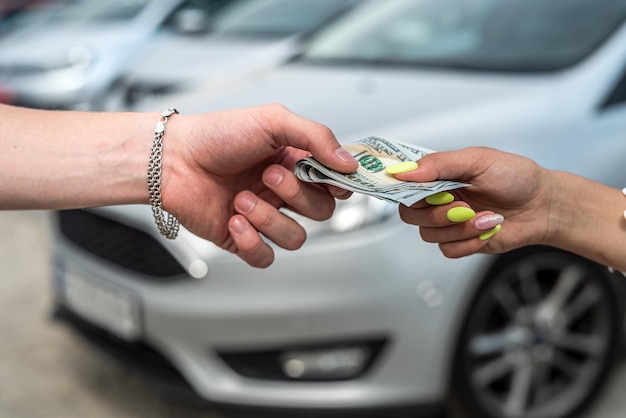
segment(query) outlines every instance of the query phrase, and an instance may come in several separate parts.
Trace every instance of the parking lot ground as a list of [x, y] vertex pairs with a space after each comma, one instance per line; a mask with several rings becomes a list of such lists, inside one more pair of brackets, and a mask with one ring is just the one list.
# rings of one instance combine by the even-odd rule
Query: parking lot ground
[[[0, 370], [0, 418], [65, 418], [70, 417], [93, 418], [201, 418], [232, 418], [227, 413], [196, 406], [183, 405], [161, 398], [146, 381], [131, 370], [127, 369], [93, 349], [64, 326], [50, 320], [52, 305], [48, 213], [36, 211], [18, 211], [14, 212], [0, 212]], [[623, 418], [626, 410], [626, 398], [623, 394], [626, 383], [626, 368], [624, 362], [620, 362], [614, 375], [599, 401], [583, 418]]]
[[157, 393], [140, 377], [93, 349], [63, 325], [51, 320], [52, 306], [48, 215], [43, 212], [0, 212], [0, 266], [1, 270], [0, 291], [0, 418], [33, 418], [82, 417], [86, 418], [187, 417], [224, 418], [219, 414], [200, 408], [183, 406], [160, 399]]

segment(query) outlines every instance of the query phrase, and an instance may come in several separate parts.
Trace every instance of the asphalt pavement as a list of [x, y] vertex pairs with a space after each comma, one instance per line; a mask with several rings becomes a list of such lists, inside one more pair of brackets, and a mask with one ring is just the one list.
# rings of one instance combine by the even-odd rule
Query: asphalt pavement
[[[39, 211], [0, 212], [0, 418], [65, 418], [70, 417], [93, 418], [200, 418], [231, 418], [227, 412], [209, 409], [205, 407], [184, 405], [165, 399], [132, 370], [125, 368], [94, 350], [62, 324], [51, 320], [50, 316], [53, 305], [51, 289], [51, 272], [48, 213]], [[623, 418], [626, 414], [626, 398], [623, 394], [626, 384], [626, 366], [621, 362], [616, 366], [616, 372], [604, 391], [601, 398], [583, 418]]]

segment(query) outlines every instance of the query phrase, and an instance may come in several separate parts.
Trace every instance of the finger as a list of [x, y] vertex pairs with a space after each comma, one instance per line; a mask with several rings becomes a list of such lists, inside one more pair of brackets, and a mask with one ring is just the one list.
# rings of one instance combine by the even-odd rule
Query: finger
[[467, 240], [477, 237], [482, 241], [486, 241], [497, 233], [500, 229], [505, 217], [488, 211], [478, 213], [470, 222], [463, 222], [441, 227], [423, 226], [420, 229], [420, 235], [424, 241], [434, 243], [443, 243]]
[[[496, 253], [501, 252], [497, 247], [497, 241], [491, 242], [491, 241], [501, 229], [503, 225], [498, 225], [490, 230], [482, 233], [476, 237], [470, 238], [464, 240], [447, 242], [439, 244], [440, 249], [445, 256], [449, 258], [458, 258], [478, 253]], [[493, 246], [494, 242], [496, 244], [495, 251]]]
[[253, 267], [264, 268], [272, 264], [274, 260], [274, 253], [270, 246], [263, 240], [259, 234], [243, 215], [234, 215], [229, 221], [229, 231], [237, 248], [235, 252], [240, 258]]
[[406, 223], [416, 225], [422, 227], [445, 227], [453, 224], [466, 222], [474, 218], [475, 214], [471, 209], [467, 203], [460, 201], [438, 206], [428, 206], [421, 208], [407, 207], [400, 204], [399, 209], [400, 219]]
[[[296, 163], [296, 162], [310, 154], [302, 150], [292, 148], [289, 152], [285, 154], [280, 162], [280, 166], [281, 165], [289, 170], [292, 170]], [[344, 200], [349, 198], [352, 194], [352, 192], [332, 185], [318, 183], [317, 186], [326, 188], [331, 195], [338, 199]]]
[[306, 232], [296, 221], [281, 212], [273, 205], [259, 198], [249, 191], [242, 191], [235, 197], [234, 206], [235, 210], [246, 218], [250, 225], [257, 231], [261, 233], [277, 245], [288, 250], [294, 250], [300, 248], [306, 239]]
[[416, 209], [434, 206], [441, 206], [445, 204], [449, 203], [455, 200], [455, 196], [449, 192], [440, 192], [429, 196], [417, 202], [409, 207], [413, 209]]
[[278, 196], [271, 190], [265, 189], [257, 194], [258, 198], [266, 202], [271, 205], [277, 209], [279, 209], [286, 206], [286, 203]]
[[305, 118], [290, 111], [282, 105], [271, 105], [268, 123], [272, 130], [272, 136], [280, 141], [280, 145], [288, 145], [308, 151], [323, 164], [340, 172], [348, 173], [356, 171], [358, 164], [349, 152], [341, 147], [331, 130], [326, 126]]
[[332, 214], [335, 207], [335, 202], [332, 196], [326, 188], [316, 185], [303, 182], [297, 179], [294, 173], [279, 165], [274, 165], [267, 168], [263, 174], [263, 182], [270, 190], [284, 201], [288, 207], [294, 210], [298, 213], [315, 220], [327, 220]]
[[478, 253], [487, 245], [488, 241], [483, 241], [476, 237], [469, 239], [465, 240], [445, 243], [439, 244], [440, 251], [448, 258], [459, 258], [471, 255]]
[[335, 197], [336, 199], [345, 200], [351, 197], [353, 193], [353, 192], [331, 185], [326, 185], [327, 189], [331, 195]]
[[478, 231], [470, 222], [460, 224], [452, 225], [445, 227], [436, 228], [430, 227], [420, 227], [420, 236], [425, 242], [442, 244], [469, 240], [477, 238], [481, 241], [485, 241], [492, 237], [500, 230], [501, 226], [499, 225], [487, 231]]
[[471, 179], [477, 176], [489, 163], [489, 157], [490, 149], [483, 147], [471, 147], [462, 150], [443, 152], [438, 152], [426, 155], [418, 161], [418, 167], [416, 170], [395, 175], [399, 180], [408, 181], [421, 182], [439, 180], [456, 180]]

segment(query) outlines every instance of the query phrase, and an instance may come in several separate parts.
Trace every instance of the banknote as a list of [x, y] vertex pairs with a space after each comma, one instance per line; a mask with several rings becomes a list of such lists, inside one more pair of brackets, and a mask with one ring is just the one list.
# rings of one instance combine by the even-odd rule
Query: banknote
[[401, 162], [416, 161], [426, 155], [435, 151], [430, 149], [392, 139], [375, 136], [370, 136], [342, 146], [352, 154], [359, 163], [357, 171], [349, 174], [340, 173], [325, 166], [313, 157], [309, 157], [296, 162], [295, 173], [299, 179], [306, 182], [323, 183], [330, 184], [352, 192], [361, 193], [394, 203], [400, 203], [409, 206], [433, 194], [441, 192], [469, 186], [469, 184], [448, 180], [444, 180], [418, 183], [401, 181], [386, 173], [386, 168]]

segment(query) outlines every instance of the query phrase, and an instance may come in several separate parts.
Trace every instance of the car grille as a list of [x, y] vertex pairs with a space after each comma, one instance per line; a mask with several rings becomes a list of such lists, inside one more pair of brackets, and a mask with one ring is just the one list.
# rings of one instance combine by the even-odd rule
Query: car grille
[[167, 250], [148, 234], [136, 229], [85, 210], [64, 210], [57, 212], [60, 233], [71, 242], [91, 254], [99, 258], [131, 271], [156, 278], [185, 278], [189, 277], [183, 267], [171, 256]]

